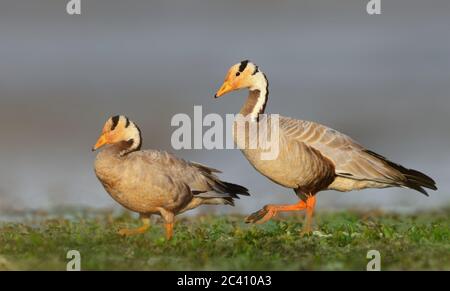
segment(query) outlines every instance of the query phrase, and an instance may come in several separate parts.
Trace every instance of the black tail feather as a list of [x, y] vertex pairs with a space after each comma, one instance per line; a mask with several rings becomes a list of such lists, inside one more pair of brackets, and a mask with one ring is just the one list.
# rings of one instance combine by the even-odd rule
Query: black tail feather
[[242, 186], [235, 184], [226, 182], [219, 180], [215, 180], [213, 184], [209, 184], [213, 189], [219, 193], [225, 193], [229, 195], [230, 197], [234, 198], [239, 199], [238, 193], [240, 195], [249, 196], [248, 189]]
[[191, 165], [195, 167], [202, 172], [203, 176], [208, 179], [208, 183], [211, 188], [215, 191], [219, 193], [227, 193], [232, 198], [240, 199], [239, 198], [238, 194], [248, 196], [250, 195], [247, 188], [240, 185], [223, 181], [218, 178], [214, 173], [220, 173], [220, 171], [198, 163], [190, 162]]
[[246, 196], [250, 196], [250, 195], [247, 188], [243, 186], [240, 185], [227, 182], [223, 182], [223, 183], [225, 186], [226, 192], [232, 194], [236, 195], [236, 197], [234, 197], [239, 199], [239, 196], [237, 196], [237, 193], [238, 194]]
[[413, 189], [427, 196], [429, 196], [427, 192], [424, 188], [432, 189], [433, 190], [437, 190], [436, 183], [432, 178], [421, 172], [413, 169], [408, 169], [387, 159], [387, 158], [369, 150], [366, 150], [366, 152], [373, 156], [374, 156], [386, 163], [386, 164], [400, 172], [404, 177], [405, 179], [400, 181], [396, 181], [399, 185]]

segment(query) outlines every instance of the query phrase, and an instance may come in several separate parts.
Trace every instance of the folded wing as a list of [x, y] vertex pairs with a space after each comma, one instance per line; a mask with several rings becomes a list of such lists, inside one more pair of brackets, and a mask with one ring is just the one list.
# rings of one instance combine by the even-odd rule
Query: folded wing
[[412, 188], [426, 195], [428, 193], [422, 188], [427, 188], [436, 190], [435, 182], [428, 176], [418, 171], [412, 169], [408, 169], [400, 165], [390, 161], [386, 158], [365, 148], [344, 134], [320, 124], [312, 122], [287, 118], [282, 117], [280, 121], [281, 134], [288, 139], [294, 139], [317, 150], [326, 158], [334, 162], [336, 175], [348, 179], [371, 182], [386, 186], [398, 186]]

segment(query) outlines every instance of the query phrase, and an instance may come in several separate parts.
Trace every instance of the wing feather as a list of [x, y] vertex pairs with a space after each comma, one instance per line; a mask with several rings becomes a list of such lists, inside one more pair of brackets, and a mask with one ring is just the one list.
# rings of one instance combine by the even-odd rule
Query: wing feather
[[284, 138], [297, 140], [317, 150], [325, 157], [332, 161], [335, 166], [336, 175], [357, 180], [374, 182], [397, 186], [405, 186], [426, 193], [421, 187], [436, 189], [435, 183], [431, 178], [420, 172], [415, 170], [405, 168], [392, 162], [380, 155], [368, 150], [348, 136], [326, 126], [312, 122], [282, 117], [280, 120], [280, 128]]

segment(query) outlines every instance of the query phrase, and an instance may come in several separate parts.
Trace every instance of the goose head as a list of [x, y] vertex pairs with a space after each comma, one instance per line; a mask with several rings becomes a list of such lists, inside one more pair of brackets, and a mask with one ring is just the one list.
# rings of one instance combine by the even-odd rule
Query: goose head
[[91, 150], [94, 151], [100, 148], [105, 145], [118, 145], [121, 149], [120, 155], [124, 155], [130, 152], [135, 151], [140, 149], [142, 141], [141, 134], [140, 130], [136, 124], [125, 116], [123, 115], [117, 115], [109, 118], [106, 122], [102, 130], [101, 134], [96, 143]]
[[247, 89], [251, 91], [257, 90], [262, 91], [267, 89], [267, 80], [265, 74], [260, 70], [258, 66], [248, 60], [244, 60], [234, 65], [229, 69], [227, 73], [224, 81], [222, 85], [215, 95], [215, 98], [221, 97], [225, 94], [235, 90], [243, 89]]

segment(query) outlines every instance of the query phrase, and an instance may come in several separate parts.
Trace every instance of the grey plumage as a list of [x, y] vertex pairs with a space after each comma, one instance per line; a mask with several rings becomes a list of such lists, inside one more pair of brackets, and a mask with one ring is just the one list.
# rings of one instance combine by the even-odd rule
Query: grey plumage
[[[280, 120], [281, 134], [284, 135], [284, 140], [297, 141], [320, 152], [321, 155], [331, 161], [335, 169], [335, 175], [346, 180], [343, 184], [340, 179], [335, 180], [328, 188], [343, 191], [353, 190], [373, 187], [380, 188], [394, 186], [408, 187], [427, 195], [423, 187], [436, 190], [435, 182], [429, 177], [421, 172], [403, 167], [374, 152], [367, 149], [346, 135], [330, 128], [313, 122], [281, 117]], [[345, 186], [345, 182], [350, 183], [348, 182], [355, 181], [350, 187]]]
[[141, 143], [140, 131], [136, 124], [124, 116], [119, 118], [112, 118], [108, 120], [104, 127], [102, 134], [94, 148], [95, 149], [108, 144], [97, 156], [95, 162], [95, 173], [107, 192], [120, 204], [130, 210], [137, 212], [146, 217], [153, 214], [160, 214], [168, 224], [173, 223], [173, 216], [202, 205], [219, 204], [234, 205], [233, 201], [240, 195], [250, 195], [245, 187], [223, 181], [215, 174], [221, 171], [197, 163], [186, 161], [166, 152], [153, 150], [136, 150]]
[[[248, 117], [246, 122], [235, 121], [233, 133], [241, 133], [233, 135], [235, 142], [241, 149], [246, 158], [255, 169], [274, 182], [283, 186], [294, 189], [301, 201], [293, 205], [267, 205], [247, 218], [247, 222], [263, 222], [268, 220], [280, 211], [307, 210], [306, 232], [310, 232], [310, 223], [315, 204], [315, 195], [320, 191], [327, 190], [348, 191], [369, 188], [404, 187], [414, 189], [428, 196], [425, 188], [437, 190], [434, 179], [416, 170], [406, 168], [364, 147], [346, 135], [328, 127], [314, 122], [294, 119], [286, 117], [278, 116], [278, 133], [272, 132], [271, 123], [276, 121], [270, 116], [262, 121], [267, 122], [267, 126], [262, 126], [261, 114], [263, 114], [268, 100], [268, 81], [265, 74], [253, 63], [245, 61], [232, 66], [229, 70], [222, 85], [215, 95], [215, 99], [231, 91], [241, 89], [249, 89], [249, 96], [240, 111], [241, 116]], [[273, 136], [278, 134], [278, 155], [272, 159], [266, 159], [260, 158], [267, 150], [259, 144], [259, 136]], [[250, 128], [258, 128], [258, 134], [251, 134]], [[254, 148], [251, 144], [259, 146]]]
[[216, 198], [213, 204], [233, 204], [233, 199], [238, 197], [238, 194], [249, 195], [247, 188], [222, 181], [214, 174], [218, 171], [202, 165], [185, 161], [165, 152], [150, 150], [132, 152], [124, 156], [119, 155], [121, 149], [113, 145], [98, 154], [95, 163], [95, 172], [107, 191], [117, 201], [128, 209], [141, 213], [159, 213], [157, 208], [163, 207], [176, 213], [180, 213], [202, 204], [212, 204], [208, 199]]

